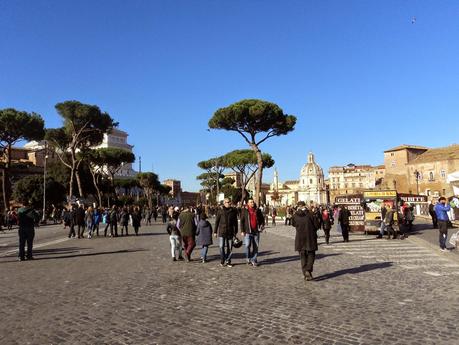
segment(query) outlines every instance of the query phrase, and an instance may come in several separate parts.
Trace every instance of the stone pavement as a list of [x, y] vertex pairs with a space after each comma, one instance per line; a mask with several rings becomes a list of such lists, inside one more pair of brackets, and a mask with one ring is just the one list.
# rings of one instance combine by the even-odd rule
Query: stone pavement
[[374, 236], [352, 235], [350, 243], [340, 243], [335, 236], [333, 245], [320, 245], [314, 273], [316, 281], [304, 283], [300, 271], [298, 255], [293, 250], [293, 228], [282, 226], [268, 229], [262, 236], [260, 266], [256, 268], [245, 266], [242, 249], [237, 249], [233, 268], [221, 268], [218, 264], [218, 247], [212, 246], [210, 253], [211, 262], [204, 264], [197, 262], [171, 262], [168, 239], [162, 224], [142, 229], [143, 237], [74, 239], [39, 248], [35, 253], [36, 261], [17, 262], [14, 254], [0, 258], [1, 283], [0, 344], [286, 344], [457, 344], [459, 312], [459, 264], [454, 254], [440, 253], [411, 240], [375, 240]]

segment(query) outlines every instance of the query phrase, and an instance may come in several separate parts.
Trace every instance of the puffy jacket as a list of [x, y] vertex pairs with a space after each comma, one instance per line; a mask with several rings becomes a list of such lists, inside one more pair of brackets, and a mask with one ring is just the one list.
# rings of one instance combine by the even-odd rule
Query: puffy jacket
[[448, 205], [446, 206], [441, 203], [437, 203], [435, 206], [435, 212], [439, 221], [449, 221], [449, 218], [447, 212], [451, 209], [450, 205]]
[[224, 207], [221, 209], [219, 209], [216, 217], [214, 233], [217, 233], [219, 237], [231, 238], [238, 233], [238, 229], [237, 210], [231, 207]]

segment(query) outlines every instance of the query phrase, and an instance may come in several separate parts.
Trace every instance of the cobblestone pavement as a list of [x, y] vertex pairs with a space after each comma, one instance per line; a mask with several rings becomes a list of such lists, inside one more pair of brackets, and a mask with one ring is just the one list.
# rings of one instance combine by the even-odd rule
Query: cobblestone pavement
[[[0, 344], [290, 344], [457, 344], [459, 312], [459, 263], [455, 255], [439, 252], [423, 245], [411, 236], [406, 240], [376, 240], [374, 236], [352, 235], [350, 243], [341, 243], [335, 236], [330, 246], [320, 245], [314, 273], [315, 281], [305, 283], [301, 276], [298, 255], [293, 250], [293, 228], [282, 226], [268, 229], [262, 236], [260, 266], [256, 268], [245, 265], [241, 249], [237, 249], [233, 268], [219, 267], [215, 245], [210, 248], [210, 263], [202, 264], [196, 260], [190, 263], [170, 261], [168, 239], [163, 226], [142, 227], [143, 236], [67, 240], [37, 249], [34, 261], [17, 262], [15, 253], [0, 258], [1, 283]], [[196, 250], [193, 258], [199, 258]]]

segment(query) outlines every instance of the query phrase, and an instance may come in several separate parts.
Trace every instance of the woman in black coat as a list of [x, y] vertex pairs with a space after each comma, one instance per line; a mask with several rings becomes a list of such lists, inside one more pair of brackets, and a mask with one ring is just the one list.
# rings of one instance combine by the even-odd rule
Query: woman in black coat
[[212, 232], [213, 232], [211, 224], [207, 221], [207, 217], [205, 213], [201, 213], [200, 220], [198, 224], [196, 233], [197, 237], [196, 245], [201, 246], [201, 262], [203, 263], [207, 262], [207, 256], [208, 248], [212, 243]]
[[320, 224], [318, 220], [306, 207], [305, 202], [301, 201], [298, 204], [298, 211], [293, 215], [292, 224], [296, 229], [295, 246], [295, 250], [299, 252], [300, 256], [303, 275], [305, 280], [312, 280], [313, 265], [315, 260], [315, 253], [318, 249], [317, 240], [317, 231], [319, 228]]

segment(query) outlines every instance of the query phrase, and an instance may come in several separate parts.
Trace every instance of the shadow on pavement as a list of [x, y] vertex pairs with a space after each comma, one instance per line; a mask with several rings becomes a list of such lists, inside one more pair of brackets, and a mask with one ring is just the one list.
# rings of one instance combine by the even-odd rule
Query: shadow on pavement
[[343, 275], [350, 274], [356, 274], [373, 270], [387, 268], [393, 266], [393, 262], [383, 262], [381, 263], [367, 264], [352, 268], [340, 270], [317, 277], [313, 280], [318, 281], [320, 281], [335, 278]]
[[[33, 256], [34, 254], [34, 261], [49, 260], [58, 259], [62, 259], [78, 257], [86, 257], [104, 255], [116, 254], [131, 253], [138, 252], [147, 251], [147, 249], [132, 249], [130, 250], [124, 250], [110, 251], [90, 253], [73, 254], [67, 255], [60, 255], [59, 250], [56, 250], [56, 252], [38, 253], [38, 251], [34, 251]], [[61, 253], [66, 254], [74, 252], [77, 252], [82, 249], [77, 250], [65, 251]], [[1, 261], [0, 264], [3, 263], [14, 262], [18, 260], [9, 260], [7, 261]], [[47, 255], [50, 254], [54, 254], [59, 256], [52, 256], [40, 257], [40, 255]], [[11, 259], [11, 256], [6, 257]]]

